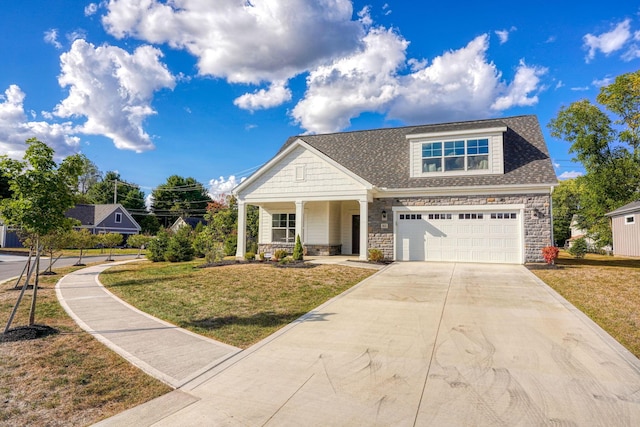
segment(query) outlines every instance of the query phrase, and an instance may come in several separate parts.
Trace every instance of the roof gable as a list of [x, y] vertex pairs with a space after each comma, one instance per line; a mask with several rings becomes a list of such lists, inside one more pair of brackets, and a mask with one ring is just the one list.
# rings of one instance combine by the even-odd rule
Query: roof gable
[[640, 200], [638, 200], [625, 205], [611, 212], [605, 214], [605, 215], [610, 217], [620, 215], [633, 213], [638, 212], [640, 212]]

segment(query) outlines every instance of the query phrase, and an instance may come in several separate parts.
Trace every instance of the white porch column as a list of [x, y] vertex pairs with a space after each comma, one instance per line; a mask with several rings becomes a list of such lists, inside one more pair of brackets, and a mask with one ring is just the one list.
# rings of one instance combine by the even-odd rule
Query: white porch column
[[238, 221], [237, 240], [237, 244], [236, 259], [243, 259], [246, 251], [246, 206], [244, 201], [238, 200]]
[[299, 200], [295, 202], [296, 210], [296, 223], [295, 232], [296, 236], [300, 235], [301, 242], [304, 243], [303, 229], [304, 211], [304, 201]]
[[359, 200], [360, 210], [360, 249], [359, 260], [367, 261], [368, 257], [368, 200]]

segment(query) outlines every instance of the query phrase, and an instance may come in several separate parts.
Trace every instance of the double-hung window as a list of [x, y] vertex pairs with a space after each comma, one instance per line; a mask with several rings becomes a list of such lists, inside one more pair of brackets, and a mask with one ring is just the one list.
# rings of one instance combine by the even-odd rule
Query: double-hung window
[[288, 214], [285, 213], [281, 214], [272, 214], [272, 242], [295, 243], [295, 214], [291, 213]]
[[473, 139], [422, 143], [422, 173], [437, 172], [460, 171], [483, 170], [488, 170], [489, 166], [489, 141], [486, 137], [482, 139]]

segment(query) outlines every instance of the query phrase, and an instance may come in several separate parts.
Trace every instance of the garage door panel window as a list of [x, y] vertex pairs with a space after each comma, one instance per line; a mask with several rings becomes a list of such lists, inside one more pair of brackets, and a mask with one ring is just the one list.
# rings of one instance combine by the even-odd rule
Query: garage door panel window
[[517, 219], [517, 214], [515, 213], [491, 213], [491, 219]]

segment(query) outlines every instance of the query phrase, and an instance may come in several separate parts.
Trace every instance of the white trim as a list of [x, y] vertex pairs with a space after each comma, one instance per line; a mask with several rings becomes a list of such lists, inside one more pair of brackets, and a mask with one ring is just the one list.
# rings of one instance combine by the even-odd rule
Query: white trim
[[396, 189], [376, 188], [374, 198], [412, 197], [466, 195], [468, 196], [489, 195], [536, 194], [550, 194], [554, 185], [548, 184], [534, 184], [530, 185], [509, 185], [487, 186], [468, 186], [446, 187], [422, 188], [400, 188]]
[[436, 132], [431, 132], [416, 134], [410, 134], [406, 136], [406, 139], [434, 138], [459, 136], [480, 135], [500, 133], [503, 133], [507, 131], [506, 125], [501, 127], [481, 128], [461, 130], [457, 130]]
[[267, 196], [245, 197], [240, 199], [249, 204], [253, 204], [257, 205], [269, 203], [294, 203], [297, 201], [302, 201], [306, 202], [313, 201], [337, 201], [360, 200], [365, 199], [369, 202], [373, 202], [373, 195], [367, 192], [360, 192], [324, 193], [319, 195], [307, 196], [294, 195], [287, 197], [282, 197], [281, 195]]
[[302, 147], [336, 168], [340, 171], [364, 186], [365, 189], [372, 189], [373, 185], [324, 154], [311, 146], [299, 138], [292, 143], [283, 151], [277, 155], [259, 169], [248, 178], [241, 183], [232, 190], [232, 194], [234, 194], [238, 197], [241, 197], [239, 193], [245, 189], [250, 184], [256, 180], [260, 176], [280, 162], [285, 157], [298, 147]]
[[456, 212], [491, 211], [519, 210], [523, 211], [525, 208], [525, 204], [489, 204], [487, 205], [449, 205], [427, 206], [398, 206], [392, 207], [394, 214], [397, 212], [443, 212], [452, 213]]

